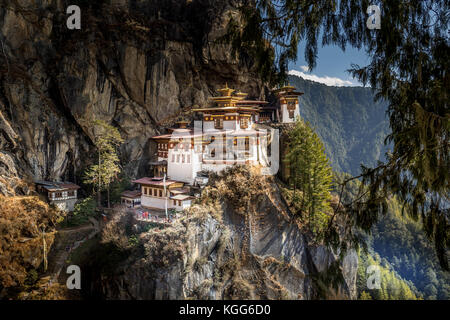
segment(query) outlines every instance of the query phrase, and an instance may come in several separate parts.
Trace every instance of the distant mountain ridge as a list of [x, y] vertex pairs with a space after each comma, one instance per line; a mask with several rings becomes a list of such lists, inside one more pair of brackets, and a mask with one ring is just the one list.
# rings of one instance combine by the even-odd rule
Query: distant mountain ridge
[[[356, 87], [334, 87], [303, 79], [297, 76], [289, 75], [289, 83], [305, 94], [300, 97], [300, 115], [313, 126], [323, 141], [328, 155], [335, 171], [356, 175], [360, 173], [360, 163], [375, 167], [377, 160], [383, 160], [388, 147], [384, 145], [384, 139], [390, 132], [388, 119], [386, 115], [387, 102], [373, 102], [374, 95], [370, 88]], [[367, 242], [370, 249], [383, 267], [391, 269], [411, 286], [412, 291], [422, 298], [427, 299], [450, 299], [450, 276], [441, 269], [431, 245], [416, 222], [407, 217], [402, 216], [400, 204], [392, 199], [389, 202], [389, 213], [381, 218], [372, 230], [372, 234], [367, 236]], [[358, 277], [358, 291], [371, 292], [364, 287], [365, 277]], [[379, 299], [380, 292], [372, 291], [372, 298]], [[403, 297], [402, 292], [395, 292], [396, 297]], [[385, 296], [381, 299], [393, 299], [393, 297]]]
[[389, 122], [386, 116], [387, 102], [374, 102], [374, 95], [370, 88], [356, 87], [333, 87], [307, 80], [294, 75], [289, 75], [289, 83], [305, 94], [300, 97], [300, 111], [301, 117], [312, 125], [323, 141], [334, 170], [355, 175], [359, 174], [361, 162], [367, 166], [376, 165], [377, 160], [383, 160], [388, 147], [384, 145], [384, 139], [389, 133]]

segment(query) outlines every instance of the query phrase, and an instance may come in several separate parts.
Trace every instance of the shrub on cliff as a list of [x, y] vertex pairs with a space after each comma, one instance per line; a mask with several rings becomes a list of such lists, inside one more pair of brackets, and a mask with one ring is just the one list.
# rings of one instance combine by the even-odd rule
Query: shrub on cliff
[[211, 201], [226, 201], [227, 204], [231, 205], [236, 213], [245, 214], [248, 209], [252, 199], [259, 194], [266, 193], [270, 190], [270, 186], [267, 180], [267, 176], [262, 175], [258, 172], [258, 168], [238, 165], [240, 166], [235, 166], [229, 167], [217, 174], [215, 173], [211, 174], [208, 186], [203, 190], [201, 202], [204, 204]]
[[24, 285], [30, 270], [37, 269], [46, 258], [54, 239], [54, 227], [61, 217], [60, 212], [54, 209], [37, 197], [0, 197], [0, 287], [16, 287]]

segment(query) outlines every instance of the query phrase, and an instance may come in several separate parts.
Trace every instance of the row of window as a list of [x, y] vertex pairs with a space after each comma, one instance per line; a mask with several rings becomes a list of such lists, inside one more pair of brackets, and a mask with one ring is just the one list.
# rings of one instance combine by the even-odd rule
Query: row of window
[[168, 144], [166, 143], [158, 143], [158, 149], [161, 150], [168, 150]]
[[191, 155], [177, 154], [178, 155], [172, 154], [172, 163], [191, 163]]
[[[55, 192], [50, 194], [50, 197], [55, 198], [61, 198], [63, 197], [63, 193], [61, 192]], [[67, 193], [67, 197], [74, 197], [75, 195], [75, 191], [68, 191]]]
[[[214, 120], [214, 127], [217, 129], [223, 129], [223, 121], [224, 121], [223, 117], [215, 117]], [[248, 128], [249, 124], [249, 117], [245, 117], [240, 119], [240, 126], [243, 130], [244, 129]]]
[[143, 187], [143, 194], [148, 196], [159, 197], [163, 197], [163, 191], [162, 189], [146, 187]]

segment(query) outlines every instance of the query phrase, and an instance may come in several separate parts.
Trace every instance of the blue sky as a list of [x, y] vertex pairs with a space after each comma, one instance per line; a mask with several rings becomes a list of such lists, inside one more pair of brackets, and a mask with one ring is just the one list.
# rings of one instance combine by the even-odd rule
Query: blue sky
[[317, 66], [310, 72], [307, 71], [307, 64], [304, 58], [304, 54], [305, 42], [299, 43], [298, 59], [296, 62], [289, 65], [290, 74], [299, 75], [303, 78], [333, 86], [362, 86], [356, 79], [353, 79], [350, 74], [345, 71], [350, 68], [352, 63], [359, 64], [361, 67], [367, 65], [369, 61], [367, 58], [363, 49], [359, 51], [351, 47], [347, 47], [345, 52], [335, 46], [327, 46], [318, 48]]

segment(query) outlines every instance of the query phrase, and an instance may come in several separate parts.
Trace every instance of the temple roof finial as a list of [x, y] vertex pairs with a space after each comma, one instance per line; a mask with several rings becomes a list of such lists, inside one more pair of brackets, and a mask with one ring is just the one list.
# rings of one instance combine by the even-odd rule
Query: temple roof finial
[[225, 88], [220, 89], [218, 90], [222, 95], [223, 96], [231, 96], [231, 95], [235, 90], [228, 87], [227, 81], [226, 84]]

